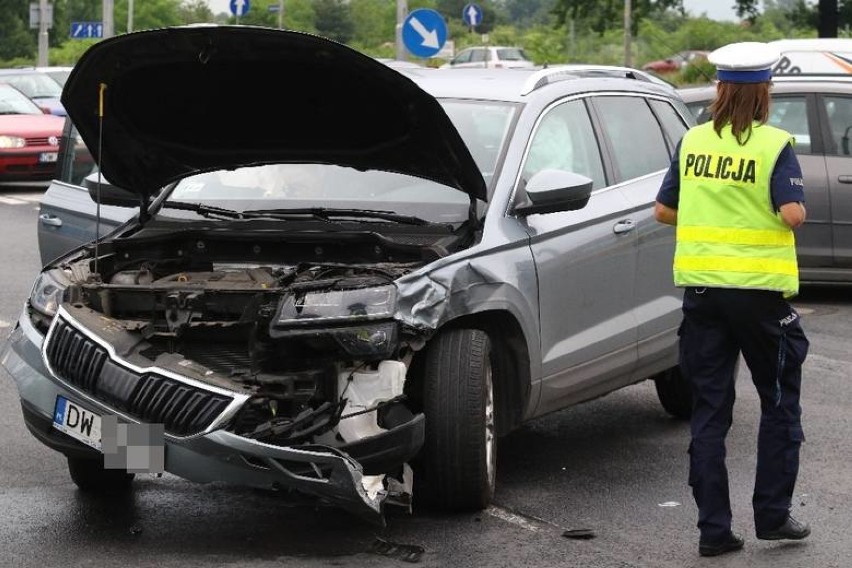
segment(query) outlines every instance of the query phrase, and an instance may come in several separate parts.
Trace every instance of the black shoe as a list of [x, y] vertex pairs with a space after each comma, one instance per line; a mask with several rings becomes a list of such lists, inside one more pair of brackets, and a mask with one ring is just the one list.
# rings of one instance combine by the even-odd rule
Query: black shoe
[[727, 537], [720, 541], [704, 543], [699, 543], [699, 552], [700, 556], [717, 556], [725, 553], [742, 549], [744, 545], [744, 539], [740, 536], [730, 531]]
[[768, 531], [758, 531], [756, 535], [758, 539], [765, 540], [780, 540], [785, 539], [798, 540], [806, 538], [811, 533], [808, 523], [798, 521], [791, 516], [788, 516], [785, 522], [776, 529]]

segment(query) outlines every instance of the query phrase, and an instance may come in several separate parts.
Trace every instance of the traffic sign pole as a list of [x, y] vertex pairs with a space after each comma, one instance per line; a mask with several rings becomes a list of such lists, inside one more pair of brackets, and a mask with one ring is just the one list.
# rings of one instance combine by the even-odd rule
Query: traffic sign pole
[[406, 60], [406, 52], [403, 37], [403, 27], [408, 13], [407, 0], [397, 0], [396, 25], [396, 59], [402, 61]]
[[109, 38], [114, 36], [114, 0], [103, 0], [102, 8], [103, 14], [102, 20], [103, 24], [102, 33], [102, 38]]
[[48, 66], [48, 24], [49, 24], [47, 16], [48, 4], [47, 0], [40, 0], [39, 5], [39, 21], [38, 44], [38, 56], [37, 60], [39, 66]]
[[447, 26], [441, 14], [434, 10], [421, 8], [413, 11], [406, 18], [402, 30], [402, 39], [408, 51], [416, 56], [425, 58], [432, 57], [439, 53], [447, 38]]

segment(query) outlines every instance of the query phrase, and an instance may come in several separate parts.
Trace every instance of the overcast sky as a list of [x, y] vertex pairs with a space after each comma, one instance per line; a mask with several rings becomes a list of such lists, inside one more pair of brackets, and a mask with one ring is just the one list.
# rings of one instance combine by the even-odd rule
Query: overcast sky
[[[694, 16], [699, 16], [704, 12], [710, 19], [736, 21], [735, 10], [731, 7], [735, 4], [735, 0], [683, 0], [685, 9]], [[206, 0], [214, 13], [230, 12], [230, 0]], [[253, 2], [250, 1], [250, 9], [254, 9]]]
[[683, 0], [684, 7], [692, 16], [699, 16], [705, 13], [710, 19], [719, 20], [737, 21], [736, 12], [733, 7], [735, 4], [735, 0]]

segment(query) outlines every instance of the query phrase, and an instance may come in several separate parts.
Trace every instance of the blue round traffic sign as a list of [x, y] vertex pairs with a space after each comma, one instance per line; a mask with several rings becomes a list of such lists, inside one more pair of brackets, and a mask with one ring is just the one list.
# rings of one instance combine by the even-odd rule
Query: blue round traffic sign
[[476, 27], [482, 22], [483, 14], [481, 7], [474, 3], [467, 3], [462, 10], [462, 18], [465, 24], [471, 27]]
[[411, 12], [403, 23], [402, 36], [403, 43], [410, 53], [419, 57], [431, 57], [437, 54], [445, 44], [447, 37], [447, 27], [443, 18], [437, 11], [429, 9], [418, 9]]
[[243, 16], [249, 11], [250, 7], [250, 0], [230, 0], [229, 6], [230, 8], [230, 12], [235, 16]]

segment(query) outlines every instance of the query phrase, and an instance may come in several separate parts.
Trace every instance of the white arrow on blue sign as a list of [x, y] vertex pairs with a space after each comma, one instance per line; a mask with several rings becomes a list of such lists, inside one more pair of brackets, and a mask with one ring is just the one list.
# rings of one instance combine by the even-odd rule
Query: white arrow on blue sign
[[403, 23], [402, 36], [403, 43], [410, 53], [419, 57], [432, 57], [440, 51], [447, 39], [447, 27], [443, 18], [437, 11], [429, 9], [418, 9], [411, 12]]
[[469, 3], [463, 8], [462, 15], [463, 20], [469, 27], [476, 27], [482, 22], [483, 14], [482, 9], [477, 4]]
[[230, 11], [233, 15], [238, 17], [245, 15], [249, 11], [250, 7], [250, 0], [230, 0]]
[[90, 21], [88, 22], [72, 22], [70, 29], [70, 37], [74, 39], [103, 38], [103, 23], [100, 21]]

